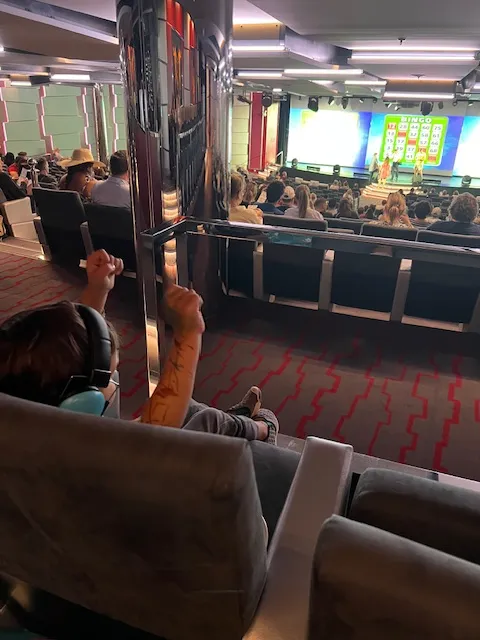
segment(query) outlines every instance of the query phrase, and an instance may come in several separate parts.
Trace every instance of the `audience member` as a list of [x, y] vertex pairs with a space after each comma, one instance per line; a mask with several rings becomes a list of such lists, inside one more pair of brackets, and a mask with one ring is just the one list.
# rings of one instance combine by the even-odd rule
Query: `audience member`
[[284, 211], [277, 208], [282, 205], [285, 188], [284, 183], [280, 179], [269, 184], [266, 193], [266, 202], [262, 204], [257, 205], [258, 207], [263, 213], [279, 215], [284, 215]]
[[369, 220], [376, 220], [376, 208], [374, 204], [370, 204], [365, 211], [364, 215], [364, 219]]
[[314, 208], [315, 208], [315, 204], [317, 199], [317, 195], [315, 193], [311, 192], [310, 195], [310, 206]]
[[344, 179], [342, 184], [342, 188], [343, 188], [348, 190], [349, 188], [349, 184], [347, 180], [345, 179]]
[[353, 200], [347, 197], [348, 198], [342, 198], [339, 205], [337, 213], [335, 217], [338, 218], [345, 218], [358, 219], [358, 214], [353, 208]]
[[284, 212], [293, 205], [294, 200], [295, 196], [295, 190], [290, 186], [285, 187], [283, 196], [281, 200], [281, 205], [278, 207], [280, 211]]
[[61, 190], [77, 191], [83, 199], [89, 199], [93, 188], [97, 184], [93, 172], [93, 168], [95, 164], [104, 166], [103, 163], [97, 162], [89, 149], [82, 148], [73, 150], [72, 158], [63, 160], [58, 163], [62, 167], [67, 169], [67, 174], [62, 177], [59, 186]]
[[477, 202], [474, 196], [467, 192], [457, 196], [453, 201], [449, 210], [451, 220], [447, 221], [438, 221], [431, 225], [427, 230], [464, 235], [480, 235], [480, 225], [473, 223], [478, 214], [478, 207]]
[[279, 179], [283, 182], [285, 183], [288, 179], [288, 172], [286, 168], [284, 167], [282, 167], [280, 171]]
[[[11, 201], [25, 198], [27, 194], [20, 188], [19, 188], [15, 182], [7, 173], [0, 171], [0, 190], [3, 194], [6, 201]], [[3, 200], [0, 193], [0, 201]]]
[[317, 212], [319, 212], [323, 217], [326, 213], [328, 205], [327, 200], [323, 197], [319, 197], [318, 196], [315, 202], [315, 208]]
[[407, 195], [406, 198], [406, 202], [409, 207], [416, 201], [417, 197], [415, 190], [416, 189], [412, 187], [410, 191]]
[[245, 188], [245, 178], [240, 174], [232, 171], [231, 178], [231, 197], [229, 213], [229, 219], [231, 222], [235, 222], [255, 224], [262, 224], [263, 222], [262, 212], [256, 207], [247, 207], [242, 204]]
[[334, 180], [330, 186], [330, 190], [334, 190], [338, 191], [340, 188], [340, 184], [338, 180]]
[[91, 199], [94, 204], [109, 206], [113, 206], [127, 209], [131, 208], [130, 188], [129, 179], [129, 169], [127, 155], [126, 151], [116, 151], [110, 158], [110, 177], [104, 181], [99, 181], [94, 184], [91, 191]]
[[[261, 390], [253, 386], [240, 403], [225, 412], [194, 402], [192, 395], [205, 325], [201, 311], [202, 299], [193, 291], [169, 284], [166, 288], [163, 304], [165, 321], [172, 327], [174, 338], [158, 386], [144, 408], [141, 421], [150, 425], [207, 432], [254, 440], [263, 440], [276, 445], [279, 422], [273, 412], [261, 408]], [[82, 383], [85, 388], [89, 383], [92, 355], [82, 309], [68, 301], [62, 302], [20, 313], [5, 322], [0, 330], [0, 392], [42, 404], [58, 406]], [[90, 255], [87, 260], [88, 286], [79, 302], [99, 313], [97, 319], [100, 324], [108, 296], [123, 268], [123, 262], [101, 250]], [[119, 360], [117, 337], [113, 328], [104, 326], [108, 329], [111, 353], [110, 371], [106, 373], [105, 385], [98, 385], [104, 397], [103, 414], [116, 390], [116, 384], [108, 381], [117, 368]]]
[[256, 202], [257, 197], [258, 193], [257, 185], [251, 180], [247, 180], [246, 183], [245, 191], [244, 195], [244, 199], [242, 203], [243, 205], [248, 206]]
[[289, 217], [305, 219], [310, 219], [323, 220], [323, 215], [311, 207], [310, 202], [310, 188], [306, 185], [300, 185], [295, 192], [295, 197], [294, 206], [290, 208], [285, 212], [285, 216]]
[[435, 221], [443, 218], [444, 216], [441, 207], [434, 207], [432, 210], [431, 215], [434, 220]]
[[15, 157], [13, 153], [11, 152], [7, 152], [4, 157], [3, 160], [4, 163], [7, 168], [11, 166], [15, 161]]
[[420, 227], [425, 228], [429, 226], [435, 222], [435, 219], [431, 217], [432, 211], [432, 206], [430, 202], [426, 200], [422, 200], [417, 202], [413, 209], [414, 213], [414, 217], [411, 223], [416, 227]]
[[332, 198], [328, 200], [328, 206], [325, 212], [325, 216], [328, 217], [333, 218], [331, 217], [336, 217], [337, 211], [337, 200], [333, 198]]
[[359, 207], [357, 210], [358, 218], [361, 219], [365, 218], [365, 208], [363, 207]]
[[385, 226], [407, 228], [412, 228], [412, 225], [406, 213], [406, 202], [404, 197], [397, 192], [389, 194], [383, 213], [378, 220], [378, 224]]
[[37, 167], [38, 173], [37, 178], [39, 186], [46, 189], [56, 190], [59, 188], [56, 178], [49, 173], [49, 166], [48, 162], [46, 158], [40, 158], [37, 162]]
[[449, 194], [447, 190], [445, 189], [441, 191], [439, 195], [442, 197], [449, 197]]
[[[24, 156], [19, 154], [15, 159], [15, 162], [8, 167], [8, 173], [14, 180], [18, 180], [21, 175], [22, 169], [28, 170], [29, 168], [26, 152]], [[25, 152], [20, 152], [23, 154]]]

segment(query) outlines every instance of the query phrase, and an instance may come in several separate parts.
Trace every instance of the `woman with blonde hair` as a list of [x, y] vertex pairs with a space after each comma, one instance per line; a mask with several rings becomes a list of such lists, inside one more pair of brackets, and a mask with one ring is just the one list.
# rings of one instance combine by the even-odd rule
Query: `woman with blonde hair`
[[390, 160], [389, 156], [387, 156], [384, 161], [382, 165], [381, 165], [379, 177], [379, 184], [381, 185], [385, 185], [391, 173], [391, 169]]
[[245, 180], [243, 176], [236, 172], [232, 172], [231, 177], [231, 196], [229, 214], [229, 220], [232, 222], [237, 222], [255, 224], [263, 224], [263, 219], [262, 213], [257, 207], [247, 207], [242, 204], [245, 192]]
[[247, 181], [246, 183], [244, 195], [242, 205], [248, 206], [256, 202], [257, 196], [257, 185], [252, 181]]
[[307, 185], [300, 185], [295, 192], [294, 206], [286, 210], [285, 216], [290, 217], [306, 219], [310, 219], [323, 220], [323, 215], [311, 207], [310, 190]]
[[401, 194], [397, 192], [389, 194], [383, 213], [379, 219], [379, 223], [383, 226], [413, 228], [407, 213], [407, 209], [405, 197]]

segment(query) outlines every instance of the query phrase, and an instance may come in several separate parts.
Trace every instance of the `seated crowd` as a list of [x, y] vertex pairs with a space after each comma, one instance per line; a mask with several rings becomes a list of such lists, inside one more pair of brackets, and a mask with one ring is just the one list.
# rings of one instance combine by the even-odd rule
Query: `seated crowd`
[[[480, 223], [479, 200], [469, 193], [453, 193], [448, 210], [432, 204], [431, 198], [438, 197], [436, 192], [420, 195], [413, 190], [405, 197], [402, 189], [389, 195], [380, 205], [371, 204], [364, 207], [358, 207], [361, 190], [356, 182], [352, 190], [346, 181], [335, 180], [328, 190], [338, 192], [342, 189], [343, 193], [328, 199], [311, 191], [307, 184], [299, 184], [295, 190], [289, 185], [285, 185], [287, 178], [282, 176], [287, 172], [282, 172], [277, 176], [270, 175], [264, 184], [259, 185], [244, 172], [236, 171], [231, 173], [231, 201], [229, 217], [230, 221], [257, 224], [263, 224], [263, 214], [281, 215], [285, 217], [321, 220], [332, 218], [361, 220], [366, 224], [396, 228], [421, 229], [466, 235], [480, 235]], [[443, 191], [438, 196], [443, 197], [448, 192]]]
[[63, 158], [57, 148], [49, 158], [39, 157], [30, 162], [26, 152], [20, 152], [15, 159], [12, 153], [7, 153], [2, 160], [0, 175], [0, 187], [6, 201], [20, 199], [32, 194], [32, 189], [35, 184], [44, 189], [77, 191], [84, 202], [131, 209], [128, 159], [125, 151], [118, 151], [112, 154], [109, 163], [109, 172], [107, 176], [105, 164], [95, 160], [89, 149], [74, 149], [71, 158]]

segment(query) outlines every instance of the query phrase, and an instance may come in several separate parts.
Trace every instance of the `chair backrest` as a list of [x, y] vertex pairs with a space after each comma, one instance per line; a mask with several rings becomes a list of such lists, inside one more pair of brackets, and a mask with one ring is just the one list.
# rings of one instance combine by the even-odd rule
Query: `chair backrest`
[[328, 229], [348, 229], [353, 231], [357, 235], [361, 234], [362, 227], [364, 223], [363, 220], [355, 220], [342, 218], [340, 219], [330, 219], [330, 217], [327, 221]]
[[480, 568], [476, 565], [370, 526], [335, 516], [328, 520], [321, 532], [314, 560], [310, 605], [309, 640], [322, 640], [326, 638], [355, 638], [409, 640], [413, 638], [456, 638], [472, 639], [480, 637], [480, 617], [477, 612], [480, 595]]
[[0, 571], [64, 599], [137, 628], [170, 639], [242, 638], [251, 621], [265, 581], [265, 537], [250, 448], [244, 440], [76, 414], [0, 395], [0, 465], [3, 473], [0, 485]]
[[436, 244], [465, 247], [480, 248], [480, 236], [473, 236], [456, 234], [452, 234], [430, 231], [419, 231], [417, 239], [420, 242], [426, 242]]
[[126, 270], [136, 271], [136, 261], [133, 219], [131, 209], [93, 204], [86, 204], [84, 208], [90, 234], [94, 248], [99, 249], [103, 248], [109, 253], [123, 259]]
[[361, 233], [363, 235], [377, 237], [392, 238], [416, 241], [418, 231], [416, 229], [412, 229], [399, 227], [392, 227], [379, 225], [375, 225], [366, 223], [363, 226]]
[[72, 191], [62, 191], [43, 189], [38, 187], [33, 190], [35, 201], [52, 257], [53, 261], [78, 264], [79, 260], [85, 258], [85, 251], [80, 228], [81, 224], [86, 220], [84, 208], [79, 193]]
[[[480, 269], [438, 263], [431, 263], [418, 260], [412, 264], [408, 294], [405, 307], [405, 315], [441, 321], [468, 324], [472, 317], [480, 292]], [[419, 242], [466, 247], [480, 248], [480, 236], [467, 236], [428, 231], [419, 231], [418, 238]]]
[[302, 229], [306, 229], [318, 231], [327, 231], [327, 223], [324, 221], [312, 219], [303, 219], [284, 216], [280, 216], [272, 214], [264, 214], [263, 218], [264, 224], [268, 225]]

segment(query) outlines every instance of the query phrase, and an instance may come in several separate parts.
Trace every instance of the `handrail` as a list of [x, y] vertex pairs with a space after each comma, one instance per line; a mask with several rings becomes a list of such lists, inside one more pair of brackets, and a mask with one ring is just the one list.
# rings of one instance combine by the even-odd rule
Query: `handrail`
[[[253, 225], [245, 223], [232, 223], [227, 220], [202, 220], [194, 218], [184, 218], [172, 224], [166, 223], [155, 229], [151, 229], [141, 234], [148, 245], [161, 246], [173, 238], [185, 233], [189, 235], [206, 235], [233, 240], [253, 241], [260, 244], [272, 243], [268, 234], [275, 233], [315, 239], [314, 249], [329, 250], [368, 255], [383, 247], [390, 249], [393, 258], [480, 268], [480, 252], [473, 248], [448, 245], [443, 245], [392, 238], [356, 235], [304, 229], [266, 225]], [[248, 231], [248, 237], [241, 234]], [[277, 243], [281, 244], [281, 236]]]

